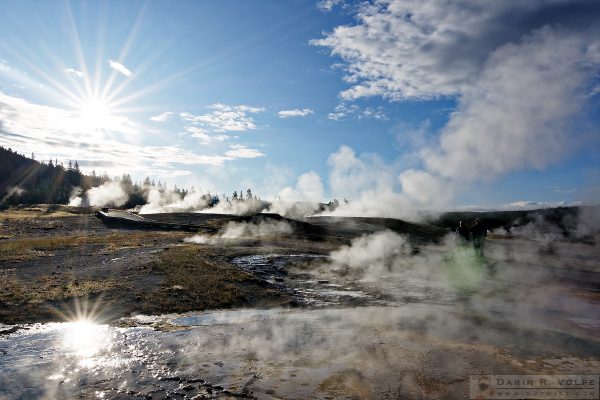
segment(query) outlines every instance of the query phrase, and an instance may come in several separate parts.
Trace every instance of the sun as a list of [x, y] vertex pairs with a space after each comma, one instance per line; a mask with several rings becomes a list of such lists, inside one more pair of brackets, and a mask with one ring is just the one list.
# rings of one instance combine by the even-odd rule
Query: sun
[[82, 101], [79, 111], [79, 116], [84, 125], [91, 128], [100, 128], [107, 123], [111, 116], [111, 109], [108, 103], [100, 99], [93, 98]]

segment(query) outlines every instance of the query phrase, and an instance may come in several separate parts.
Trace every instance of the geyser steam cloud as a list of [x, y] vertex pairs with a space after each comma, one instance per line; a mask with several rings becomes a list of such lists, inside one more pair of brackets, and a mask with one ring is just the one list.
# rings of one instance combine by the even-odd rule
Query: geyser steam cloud
[[204, 244], [205, 243], [216, 243], [218, 239], [263, 238], [271, 237], [275, 238], [293, 233], [293, 229], [290, 224], [284, 221], [267, 221], [256, 222], [239, 222], [229, 221], [221, 230], [218, 234], [213, 237], [209, 237], [204, 235], [195, 235], [184, 240], [187, 242]]
[[81, 189], [76, 188], [73, 195], [71, 197], [69, 203], [70, 206], [86, 206], [99, 207], [110, 206], [119, 207], [125, 204], [128, 200], [129, 196], [119, 182], [109, 181], [100, 186], [91, 188], [84, 194], [81, 193]]

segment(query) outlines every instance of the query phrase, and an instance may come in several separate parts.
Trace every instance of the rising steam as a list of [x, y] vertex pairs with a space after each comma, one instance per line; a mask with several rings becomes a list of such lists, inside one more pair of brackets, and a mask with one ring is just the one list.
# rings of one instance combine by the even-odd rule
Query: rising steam
[[110, 181], [100, 186], [91, 188], [86, 192], [84, 194], [81, 188], [75, 188], [71, 196], [69, 203], [70, 206], [80, 206], [84, 207], [88, 206], [97, 207], [102, 207], [106, 206], [119, 207], [125, 204], [128, 200], [129, 196], [123, 188], [120, 182]]
[[271, 221], [267, 220], [258, 222], [238, 222], [230, 221], [225, 226], [217, 235], [210, 237], [203, 235], [195, 235], [189, 238], [185, 239], [186, 242], [204, 244], [211, 244], [218, 243], [218, 239], [232, 239], [275, 238], [294, 233], [291, 225], [285, 221]]

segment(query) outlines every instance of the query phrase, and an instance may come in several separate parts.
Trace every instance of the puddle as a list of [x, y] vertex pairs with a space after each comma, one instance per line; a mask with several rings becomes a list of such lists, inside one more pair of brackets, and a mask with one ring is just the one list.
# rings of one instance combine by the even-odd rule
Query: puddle
[[317, 260], [327, 260], [326, 256], [307, 254], [269, 254], [267, 255], [254, 255], [234, 258], [232, 262], [241, 268], [270, 283], [279, 289], [291, 295], [300, 305], [315, 307], [321, 307], [346, 304], [351, 305], [383, 304], [382, 299], [376, 295], [365, 292], [358, 287], [357, 282], [331, 282], [338, 277], [333, 276], [326, 279], [319, 279], [307, 272], [301, 272], [295, 267], [298, 263], [313, 262]]
[[[507, 336], [506, 327], [470, 318], [453, 307], [411, 304], [402, 306], [342, 308], [242, 310], [136, 318], [141, 323], [167, 322], [184, 329], [169, 331], [154, 330], [151, 326], [125, 328], [89, 323], [58, 323], [33, 325], [0, 338], [0, 398], [20, 399], [39, 398], [169, 398], [191, 399], [205, 397], [289, 398], [360, 397], [361, 390], [367, 390], [373, 397], [386, 398], [392, 387], [395, 393], [403, 392], [399, 378], [417, 369], [433, 375], [442, 384], [460, 386], [475, 365], [478, 373], [492, 373], [500, 368], [510, 371], [509, 364], [500, 366], [501, 360], [494, 351], [495, 346], [529, 346], [528, 334], [516, 335], [520, 328], [514, 326]], [[547, 349], [556, 349], [555, 337], [544, 331], [537, 331], [534, 340]], [[535, 348], [529, 348], [528, 359], [536, 358]], [[556, 368], [564, 370], [566, 364], [555, 360]], [[579, 360], [577, 367], [594, 365]], [[562, 351], [571, 353], [575, 348], [567, 346]], [[440, 370], [440, 364], [454, 366]]]

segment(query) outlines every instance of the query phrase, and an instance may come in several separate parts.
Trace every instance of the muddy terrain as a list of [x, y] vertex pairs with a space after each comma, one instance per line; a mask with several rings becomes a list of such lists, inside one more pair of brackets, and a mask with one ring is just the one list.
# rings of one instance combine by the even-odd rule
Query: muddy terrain
[[214, 218], [184, 214], [141, 216], [162, 223], [211, 224], [217, 229], [163, 230], [141, 226], [106, 224], [87, 210], [39, 207], [9, 210], [1, 214], [0, 266], [2, 291], [0, 296], [0, 399], [58, 398], [149, 399], [249, 398], [448, 399], [469, 398], [469, 377], [484, 374], [596, 374], [600, 367], [600, 247], [595, 236], [582, 241], [567, 238], [489, 234], [483, 258], [442, 228], [383, 219], [339, 219], [324, 217], [290, 223], [280, 218]]

